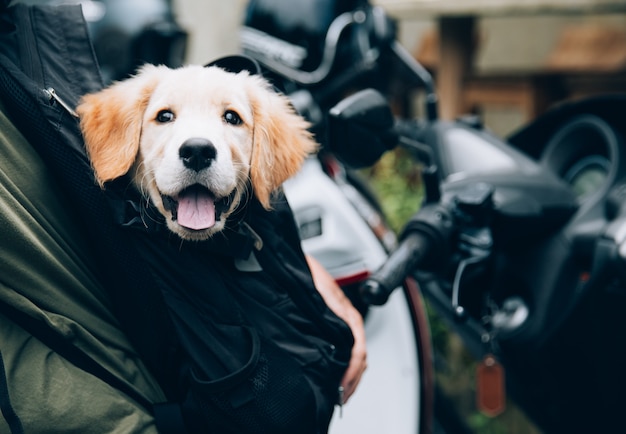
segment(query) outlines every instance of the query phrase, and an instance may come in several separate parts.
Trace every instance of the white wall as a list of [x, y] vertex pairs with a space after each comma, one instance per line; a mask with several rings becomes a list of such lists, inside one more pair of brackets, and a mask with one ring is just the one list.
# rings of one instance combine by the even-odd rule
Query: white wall
[[242, 21], [242, 17], [246, 0], [173, 0], [178, 21], [189, 33], [190, 38], [186, 63], [202, 64], [224, 55], [239, 53], [239, 44], [238, 29]]

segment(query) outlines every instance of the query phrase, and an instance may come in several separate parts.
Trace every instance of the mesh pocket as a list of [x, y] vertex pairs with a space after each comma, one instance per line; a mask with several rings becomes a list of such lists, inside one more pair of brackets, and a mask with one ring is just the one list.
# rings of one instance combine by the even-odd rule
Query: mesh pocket
[[326, 420], [330, 415], [324, 415], [320, 418], [319, 410], [311, 385], [300, 367], [291, 356], [268, 341], [262, 341], [261, 346], [261, 354], [254, 370], [245, 380], [229, 389], [213, 393], [197, 383], [193, 384], [182, 407], [186, 423], [192, 432], [217, 432], [227, 434], [270, 434], [317, 433], [326, 431]]

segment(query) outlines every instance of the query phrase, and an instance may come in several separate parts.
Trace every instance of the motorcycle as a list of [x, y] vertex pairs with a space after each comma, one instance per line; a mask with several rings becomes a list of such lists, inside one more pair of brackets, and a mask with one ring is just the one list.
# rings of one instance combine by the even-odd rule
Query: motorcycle
[[[372, 120], [392, 116], [384, 98], [376, 91], [366, 89], [330, 111], [330, 141], [333, 152], [354, 167], [368, 166], [374, 154], [383, 155], [392, 141], [408, 149], [424, 168], [427, 195], [420, 209], [403, 229], [398, 246], [385, 262], [360, 288], [362, 298], [375, 305], [383, 303], [404, 277], [413, 275], [428, 300], [481, 364], [478, 374], [477, 401], [483, 412], [497, 414], [503, 409], [507, 392], [538, 427], [548, 433], [593, 432], [613, 432], [620, 423], [624, 399], [626, 353], [619, 342], [626, 329], [621, 313], [626, 306], [626, 207], [626, 168], [623, 115], [626, 97], [617, 95], [602, 96], [561, 104], [505, 140], [496, 137], [473, 118], [447, 122], [436, 119], [377, 123]], [[349, 139], [358, 131], [358, 140]]]
[[433, 418], [433, 377], [432, 356], [428, 322], [422, 296], [413, 279], [403, 279], [397, 283], [398, 290], [382, 305], [373, 307], [360, 298], [358, 288], [372, 272], [382, 265], [396, 245], [396, 236], [389, 227], [378, 200], [365, 180], [330, 153], [325, 138], [328, 132], [326, 113], [352, 88], [381, 83], [378, 51], [394, 44], [394, 28], [379, 8], [373, 8], [363, 1], [311, 1], [283, 2], [254, 0], [249, 3], [241, 36], [243, 53], [259, 63], [268, 79], [290, 98], [295, 108], [309, 120], [322, 148], [318, 155], [309, 159], [299, 174], [285, 183], [284, 188], [299, 227], [304, 251], [316, 258], [327, 268], [364, 316], [368, 348], [368, 368], [356, 393], [344, 408], [336, 412], [330, 427], [330, 433], [432, 433]]
[[[242, 40], [245, 53], [258, 60], [279, 88], [293, 97], [294, 105], [312, 120], [318, 137], [323, 137], [324, 152], [286, 189], [302, 229], [305, 248], [331, 269], [343, 259], [368, 256], [374, 247], [359, 242], [378, 232], [374, 229], [359, 236], [346, 228], [356, 226], [362, 202], [380, 210], [352, 175], [352, 170], [373, 165], [382, 154], [398, 146], [407, 149], [421, 168], [426, 193], [421, 208], [402, 230], [397, 247], [385, 243], [378, 261], [363, 261], [361, 276], [366, 278], [352, 298], [364, 306], [389, 305], [408, 278], [415, 280], [431, 305], [480, 362], [476, 400], [483, 412], [494, 415], [501, 411], [509, 395], [539, 428], [548, 432], [611, 432], [619, 425], [626, 377], [623, 368], [626, 356], [618, 341], [626, 326], [619, 316], [625, 305], [626, 213], [623, 205], [626, 193], [625, 127], [622, 119], [626, 98], [615, 94], [562, 104], [545, 114], [505, 140], [494, 135], [474, 116], [446, 122], [437, 117], [437, 98], [431, 76], [395, 41], [393, 24], [380, 9], [363, 2], [323, 2], [328, 8], [284, 7], [268, 1], [252, 1], [249, 6]], [[424, 119], [397, 120], [389, 111], [389, 82], [407, 88], [420, 87], [424, 92]], [[381, 378], [398, 371], [392, 364], [381, 370]], [[401, 432], [382, 425], [370, 432]], [[370, 340], [370, 356], [380, 354], [377, 345]], [[354, 399], [370, 399], [367, 386]], [[431, 368], [432, 361], [421, 356], [419, 366]], [[426, 328], [405, 328], [417, 336]], [[380, 414], [378, 407], [357, 417]], [[432, 387], [429, 375], [419, 379]], [[398, 396], [386, 388], [383, 396]], [[416, 313], [409, 296], [407, 305]], [[379, 308], [367, 308], [368, 316]], [[338, 255], [337, 246], [346, 246]]]

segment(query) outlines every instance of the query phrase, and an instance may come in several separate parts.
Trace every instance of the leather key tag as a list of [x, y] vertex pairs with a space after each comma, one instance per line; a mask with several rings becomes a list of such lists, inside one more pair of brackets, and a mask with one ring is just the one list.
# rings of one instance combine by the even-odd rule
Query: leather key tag
[[479, 411], [490, 417], [496, 417], [505, 410], [506, 404], [504, 369], [492, 354], [487, 354], [477, 366], [476, 377], [477, 384], [476, 393], [476, 397], [477, 407]]

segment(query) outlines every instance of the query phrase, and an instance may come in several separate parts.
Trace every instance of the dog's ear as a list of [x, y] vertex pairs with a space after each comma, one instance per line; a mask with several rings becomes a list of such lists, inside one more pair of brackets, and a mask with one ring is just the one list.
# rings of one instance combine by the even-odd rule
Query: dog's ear
[[298, 172], [307, 156], [317, 150], [318, 145], [313, 138], [312, 134], [308, 131], [309, 123], [296, 113], [286, 97], [273, 91], [265, 81], [257, 77], [249, 77], [262, 84], [260, 88], [257, 84], [251, 92], [254, 122], [254, 138], [252, 154], [250, 175], [252, 185], [255, 195], [264, 208], [269, 209], [270, 205], [271, 194], [285, 181]]
[[130, 170], [138, 154], [141, 129], [143, 115], [151, 94], [156, 85], [161, 67], [146, 65], [139, 70], [138, 74], [126, 80], [118, 82], [107, 88], [96, 93], [85, 95], [82, 99], [76, 110], [80, 118], [80, 124], [86, 147], [97, 181], [101, 187], [107, 182], [122, 176]]

